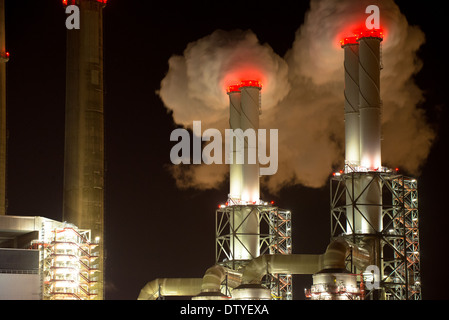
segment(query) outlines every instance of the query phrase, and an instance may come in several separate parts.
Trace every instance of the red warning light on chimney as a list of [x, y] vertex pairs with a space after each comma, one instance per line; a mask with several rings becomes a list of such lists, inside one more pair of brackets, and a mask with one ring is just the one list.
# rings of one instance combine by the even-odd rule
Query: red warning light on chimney
[[235, 85], [231, 85], [227, 87], [227, 93], [238, 92], [240, 91], [240, 88], [245, 87], [253, 87], [262, 88], [262, 83], [261, 85], [260, 81], [254, 80], [244, 80], [239, 83], [240, 84]]
[[347, 45], [354, 45], [358, 44], [356, 35], [351, 37], [347, 37], [341, 40], [340, 43], [342, 47], [346, 46]]
[[[65, 6], [70, 5], [76, 5], [76, 0], [62, 0], [62, 4]], [[100, 3], [107, 4], [107, 0], [95, 0]]]
[[361, 39], [362, 38], [377, 38], [381, 40], [383, 40], [383, 31], [380, 29], [372, 29], [368, 30], [363, 30], [359, 32], [356, 34], [357, 40]]

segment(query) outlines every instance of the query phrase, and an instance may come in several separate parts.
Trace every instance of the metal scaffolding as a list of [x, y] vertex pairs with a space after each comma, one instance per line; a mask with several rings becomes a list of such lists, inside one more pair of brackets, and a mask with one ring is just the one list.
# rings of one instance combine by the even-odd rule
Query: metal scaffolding
[[[331, 224], [331, 238], [343, 237], [354, 243], [362, 246], [366, 244], [368, 239], [375, 239], [380, 245], [380, 252], [374, 253], [379, 259], [379, 288], [374, 288], [365, 292], [366, 299], [411, 300], [421, 300], [420, 261], [418, 202], [417, 180], [400, 174], [392, 170], [384, 170], [377, 172], [360, 172], [352, 170], [339, 171], [332, 177], [330, 182]], [[347, 194], [353, 192], [351, 186], [356, 178], [363, 174], [368, 174], [379, 179], [382, 187], [382, 230], [372, 234], [359, 233], [350, 225], [358, 214], [365, 218], [357, 205], [357, 201], [352, 197], [352, 201], [347, 201]], [[347, 260], [349, 269], [354, 273], [362, 274], [364, 270], [356, 270], [350, 255]], [[365, 277], [364, 282], [372, 280]]]
[[[231, 222], [236, 212], [247, 212], [245, 219], [250, 215], [256, 213], [259, 218], [260, 233], [258, 234], [259, 238], [259, 243], [260, 255], [269, 254], [292, 254], [291, 227], [291, 212], [286, 210], [279, 209], [277, 206], [268, 205], [222, 205], [216, 212], [216, 225], [215, 229], [216, 249], [216, 263], [223, 266], [234, 270], [238, 270], [245, 266], [249, 261], [234, 259], [235, 241], [230, 241], [233, 238], [239, 241], [239, 236], [245, 235], [240, 231], [240, 225], [233, 226]], [[280, 300], [292, 300], [292, 276], [288, 274], [270, 274], [265, 277], [264, 284], [271, 289], [273, 299]]]
[[44, 226], [42, 227], [40, 240], [32, 242], [33, 247], [37, 248], [41, 251], [40, 258], [41, 268], [42, 298], [45, 300], [89, 300], [94, 299], [98, 295], [98, 291], [95, 286], [98, 281], [99, 268], [98, 267], [98, 254], [93, 253], [97, 244], [91, 242], [90, 235], [90, 230], [81, 230], [71, 226], [46, 230]]

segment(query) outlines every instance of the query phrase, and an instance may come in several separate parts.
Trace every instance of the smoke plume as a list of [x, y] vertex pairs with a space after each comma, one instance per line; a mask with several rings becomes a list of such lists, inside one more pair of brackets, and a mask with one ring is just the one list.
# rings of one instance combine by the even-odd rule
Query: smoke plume
[[[275, 175], [263, 178], [262, 185], [274, 193], [286, 186], [296, 184], [317, 188], [325, 185], [332, 170], [339, 169], [344, 165], [344, 86], [343, 53], [338, 41], [364, 25], [366, 17], [365, 7], [374, 4], [380, 7], [381, 26], [385, 35], [382, 48], [381, 97], [383, 101], [382, 118], [383, 124], [382, 159], [384, 165], [402, 168], [408, 172], [417, 175], [429, 152], [434, 134], [418, 106], [423, 100], [423, 93], [413, 81], [413, 77], [422, 67], [415, 53], [425, 41], [424, 33], [418, 28], [410, 25], [393, 0], [373, 1], [312, 0], [304, 24], [297, 30], [294, 43], [285, 56], [281, 57], [267, 44], [261, 44], [251, 30], [217, 31], [208, 36], [188, 44], [182, 56], [170, 57], [168, 73], [161, 83], [159, 94], [166, 107], [173, 111], [174, 122], [190, 128], [194, 120], [202, 120], [203, 130], [209, 127], [222, 130], [228, 127], [229, 101], [225, 91], [226, 86], [244, 78], [261, 80], [263, 84], [262, 93], [262, 112], [260, 120], [260, 128], [274, 128], [279, 130], [279, 169]], [[179, 187], [214, 188], [224, 181], [229, 168], [225, 165], [186, 165], [172, 167], [172, 172], [177, 181]]]

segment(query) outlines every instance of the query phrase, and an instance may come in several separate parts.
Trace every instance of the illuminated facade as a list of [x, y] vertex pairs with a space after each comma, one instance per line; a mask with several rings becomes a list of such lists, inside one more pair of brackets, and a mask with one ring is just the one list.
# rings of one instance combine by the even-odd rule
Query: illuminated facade
[[96, 299], [98, 292], [95, 286], [100, 274], [98, 258], [94, 248], [99, 244], [91, 241], [89, 230], [82, 230], [71, 224], [56, 221], [41, 217], [30, 217], [5, 215], [0, 217], [0, 299], [5, 300], [89, 300]]

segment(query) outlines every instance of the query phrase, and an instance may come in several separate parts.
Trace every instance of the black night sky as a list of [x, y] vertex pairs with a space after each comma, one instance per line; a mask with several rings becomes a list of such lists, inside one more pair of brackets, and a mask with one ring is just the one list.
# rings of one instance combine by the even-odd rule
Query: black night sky
[[[226, 200], [228, 188], [226, 184], [212, 191], [178, 190], [166, 167], [170, 162], [170, 133], [176, 126], [156, 92], [168, 69], [168, 60], [172, 54], [181, 54], [188, 43], [210, 34], [215, 30], [250, 29], [257, 35], [261, 43], [267, 43], [282, 57], [289, 48], [309, 6], [309, 1], [201, 1], [172, 1], [110, 0], [104, 10], [104, 50], [106, 154], [105, 224], [106, 230], [106, 299], [134, 300], [147, 282], [157, 278], [188, 277], [202, 277], [205, 270], [215, 263], [215, 212], [217, 205]], [[6, 46], [11, 55], [7, 67], [7, 113], [8, 135], [7, 194], [9, 215], [41, 216], [57, 220], [62, 220], [62, 199], [64, 139], [66, 15], [60, 0], [31, 1], [6, 0]], [[449, 282], [445, 269], [449, 261], [447, 252], [449, 223], [446, 188], [449, 179], [447, 162], [448, 128], [445, 124], [449, 119], [447, 92], [448, 59], [444, 45], [447, 35], [442, 28], [446, 23], [440, 1], [396, 1], [411, 25], [418, 25], [426, 35], [426, 42], [418, 52], [424, 66], [416, 76], [416, 83], [424, 90], [426, 99], [421, 105], [438, 135], [419, 179], [419, 193], [422, 287], [423, 299], [448, 299]], [[281, 208], [291, 209], [293, 216], [293, 253], [323, 253], [330, 238], [329, 185], [318, 190], [298, 186], [287, 188], [277, 198], [262, 190], [263, 199], [274, 200]], [[311, 286], [311, 276], [294, 276], [295, 299], [304, 299], [303, 289]]]

